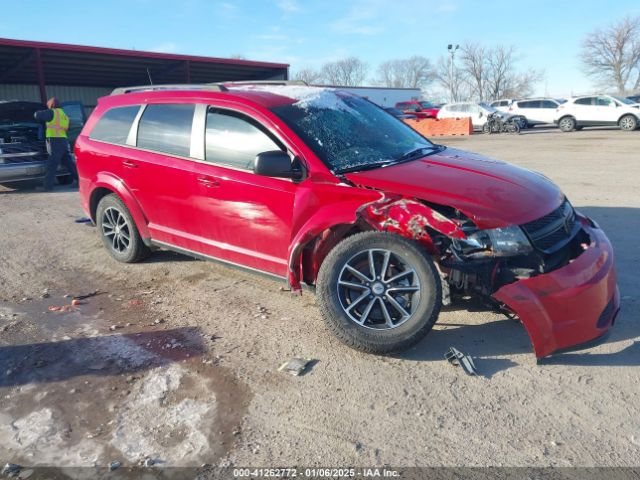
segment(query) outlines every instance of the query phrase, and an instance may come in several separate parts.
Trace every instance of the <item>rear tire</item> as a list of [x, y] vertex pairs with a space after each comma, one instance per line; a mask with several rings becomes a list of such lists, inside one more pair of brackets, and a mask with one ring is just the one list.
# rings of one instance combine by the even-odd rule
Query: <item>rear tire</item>
[[482, 132], [485, 134], [490, 134], [492, 133], [492, 129], [488, 122], [482, 126]]
[[619, 126], [621, 130], [628, 131], [632, 131], [636, 129], [638, 125], [638, 119], [633, 115], [629, 114], [622, 117], [619, 122]]
[[150, 253], [149, 248], [144, 244], [133, 219], [127, 208], [119, 197], [115, 194], [110, 194], [103, 197], [98, 204], [96, 212], [96, 223], [104, 245], [114, 259], [120, 262], [127, 263], [135, 263], [147, 257]]
[[440, 278], [431, 259], [417, 243], [394, 234], [379, 232], [365, 232], [348, 237], [329, 252], [320, 269], [317, 284], [317, 297], [321, 313], [329, 329], [344, 343], [353, 348], [370, 353], [383, 354], [403, 350], [415, 344], [429, 332], [436, 321], [440, 312], [442, 291]]
[[561, 118], [558, 123], [559, 128], [563, 132], [570, 132], [576, 129], [576, 122], [574, 118], [569, 116], [566, 116]]

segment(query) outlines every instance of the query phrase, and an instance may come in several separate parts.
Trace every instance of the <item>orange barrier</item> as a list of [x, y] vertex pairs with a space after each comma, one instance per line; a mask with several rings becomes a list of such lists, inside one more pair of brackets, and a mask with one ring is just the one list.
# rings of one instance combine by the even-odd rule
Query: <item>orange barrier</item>
[[414, 120], [410, 119], [403, 121], [423, 135], [428, 137], [439, 136], [471, 135], [473, 132], [473, 128], [471, 118], [456, 118], [436, 119], [427, 118], [423, 119], [418, 119]]

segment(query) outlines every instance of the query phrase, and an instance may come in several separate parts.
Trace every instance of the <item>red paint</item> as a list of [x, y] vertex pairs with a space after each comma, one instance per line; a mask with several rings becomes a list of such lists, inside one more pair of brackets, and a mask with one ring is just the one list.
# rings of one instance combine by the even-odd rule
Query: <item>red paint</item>
[[[546, 177], [508, 164], [454, 149], [403, 164], [335, 177], [306, 144], [267, 108], [295, 101], [291, 98], [262, 91], [232, 90], [227, 92], [195, 91], [157, 91], [112, 96], [101, 99], [75, 144], [83, 209], [93, 216], [90, 199], [101, 188], [116, 192], [127, 206], [143, 238], [287, 278], [292, 290], [299, 290], [302, 282], [314, 283], [324, 256], [351, 230], [381, 230], [418, 240], [437, 262], [439, 253], [429, 233], [435, 231], [450, 237], [464, 238], [458, 221], [453, 221], [425, 203], [458, 209], [482, 229], [522, 224], [543, 216], [558, 207], [564, 196]], [[107, 108], [143, 103], [197, 103], [232, 109], [250, 116], [283, 141], [287, 148], [303, 162], [307, 175], [303, 181], [258, 176], [249, 171], [235, 170], [214, 164], [94, 141], [88, 135]], [[506, 305], [521, 317], [539, 358], [561, 348], [594, 338], [608, 328], [598, 329], [594, 324], [610, 300], [616, 312], [619, 306], [611, 246], [602, 231], [583, 223], [593, 242], [576, 260], [561, 269], [504, 286], [493, 297]]]
[[[590, 341], [604, 334], [610, 327], [620, 307], [620, 301], [616, 280], [612, 246], [602, 230], [584, 226], [592, 240], [591, 245], [581, 255], [568, 265], [552, 272], [504, 286], [492, 296], [506, 305], [519, 316], [531, 339], [537, 358], [545, 357], [555, 351]], [[595, 327], [598, 319], [609, 302], [613, 302], [610, 315], [603, 329]]]
[[375, 188], [383, 191], [420, 199], [457, 208], [473, 220], [479, 228], [494, 228], [525, 223], [543, 216], [559, 206], [563, 198], [563, 194], [558, 187], [541, 175], [522, 168], [476, 154], [453, 149], [447, 149], [441, 153], [418, 160], [389, 167], [350, 174], [346, 176], [356, 184]]

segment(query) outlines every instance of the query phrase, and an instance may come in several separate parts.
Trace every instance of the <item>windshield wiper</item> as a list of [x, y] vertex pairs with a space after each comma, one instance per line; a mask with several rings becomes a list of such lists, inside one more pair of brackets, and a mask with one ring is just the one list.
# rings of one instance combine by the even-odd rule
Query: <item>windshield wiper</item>
[[339, 174], [376, 169], [394, 165], [441, 152], [447, 148], [442, 145], [434, 145], [432, 146], [428, 146], [420, 147], [405, 153], [399, 157], [394, 159], [389, 159], [367, 164], [358, 165], [341, 169], [335, 172]]
[[[442, 145], [434, 145], [427, 147], [420, 147], [409, 151], [405, 153], [393, 161], [394, 164], [419, 158], [437, 153], [443, 151], [446, 147]], [[425, 151], [426, 149], [428, 152], [427, 154]]]

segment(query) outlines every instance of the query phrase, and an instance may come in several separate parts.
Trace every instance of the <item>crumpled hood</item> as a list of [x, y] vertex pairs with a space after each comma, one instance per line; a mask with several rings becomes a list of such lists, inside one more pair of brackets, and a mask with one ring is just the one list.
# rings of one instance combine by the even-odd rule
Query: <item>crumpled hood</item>
[[456, 208], [472, 219], [479, 228], [494, 228], [529, 222], [547, 214], [559, 206], [564, 197], [560, 189], [543, 175], [500, 161], [491, 159], [477, 154], [448, 148], [443, 152], [405, 163], [367, 171], [346, 174], [347, 178], [356, 185], [377, 189], [387, 193], [394, 193]]

